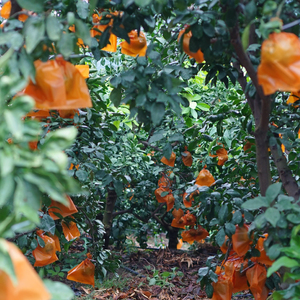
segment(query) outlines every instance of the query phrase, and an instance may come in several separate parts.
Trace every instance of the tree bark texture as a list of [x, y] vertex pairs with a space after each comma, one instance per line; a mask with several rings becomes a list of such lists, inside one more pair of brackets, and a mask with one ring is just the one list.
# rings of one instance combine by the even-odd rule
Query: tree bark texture
[[299, 187], [288, 166], [287, 163], [286, 159], [282, 152], [280, 147], [276, 144], [270, 147], [274, 162], [278, 170], [280, 178], [282, 182], [284, 188], [288, 195], [294, 197], [295, 200], [298, 200], [300, 195], [300, 191]]
[[180, 231], [176, 228], [173, 228], [172, 226], [172, 230], [168, 231], [169, 240], [168, 244], [168, 248], [171, 249], [177, 249], [178, 239], [178, 231]]
[[[262, 195], [265, 195], [267, 189], [271, 182], [270, 164], [269, 160], [268, 145], [269, 118], [270, 114], [271, 100], [270, 96], [265, 96], [260, 85], [258, 83], [257, 74], [248, 56], [244, 50], [242, 45], [238, 26], [236, 26], [230, 30], [231, 41], [236, 53], [238, 62], [235, 65], [239, 73], [238, 80], [244, 92], [254, 117], [255, 123], [255, 133], [254, 133], [256, 144], [256, 152], [258, 175], [260, 187], [260, 191]], [[256, 89], [256, 94], [254, 98], [250, 97], [246, 90], [246, 79], [241, 70], [241, 66], [245, 68], [252, 81], [252, 83]]]

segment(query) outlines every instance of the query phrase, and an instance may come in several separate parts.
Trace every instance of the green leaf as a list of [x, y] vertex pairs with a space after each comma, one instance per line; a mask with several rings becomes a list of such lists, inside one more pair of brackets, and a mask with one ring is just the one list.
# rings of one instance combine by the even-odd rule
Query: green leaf
[[23, 127], [21, 119], [19, 117], [14, 111], [10, 110], [5, 110], [4, 113], [4, 117], [6, 124], [7, 127], [11, 133], [14, 139], [15, 138], [18, 140], [22, 138], [23, 134]]
[[78, 19], [76, 19], [75, 22], [75, 27], [76, 31], [75, 32], [76, 36], [82, 39], [84, 43], [90, 47], [92, 42], [92, 39], [90, 34], [90, 30], [86, 23]]
[[173, 135], [169, 137], [169, 142], [174, 142], [178, 141], [179, 142], [183, 142], [184, 140], [184, 138], [182, 134], [180, 133], [177, 133], [173, 134]]
[[150, 4], [151, 2], [151, 0], [134, 0], [135, 4], [140, 7], [144, 7]]
[[233, 224], [237, 224], [241, 223], [242, 219], [242, 215], [241, 211], [235, 211], [234, 215], [233, 213], [232, 222]]
[[72, 300], [74, 296], [74, 293], [70, 287], [60, 282], [55, 282], [48, 279], [44, 279], [43, 282], [47, 289], [50, 293], [51, 295], [51, 299], [49, 300]]
[[[14, 190], [15, 186], [15, 182], [12, 173], [9, 174], [4, 177], [0, 179], [0, 207], [6, 204], [7, 201], [12, 197]], [[1, 164], [1, 168], [3, 165], [4, 164]]]
[[207, 284], [205, 287], [205, 291], [208, 298], [212, 298], [214, 289], [213, 290], [213, 286], [211, 284]]
[[267, 221], [275, 228], [276, 228], [276, 225], [280, 218], [280, 214], [278, 210], [272, 207], [270, 207], [265, 211], [264, 215]]
[[228, 208], [227, 204], [223, 204], [220, 209], [218, 213], [218, 218], [221, 225], [223, 225], [225, 222], [228, 216]]
[[46, 20], [46, 31], [50, 40], [54, 41], [58, 41], [60, 38], [62, 33], [60, 27], [60, 22], [59, 22], [57, 17], [52, 17], [54, 16], [49, 15]]
[[267, 277], [269, 277], [275, 272], [282, 267], [291, 268], [295, 267], [299, 267], [299, 264], [297, 260], [291, 259], [285, 256], [283, 257], [281, 257], [273, 263], [273, 265], [268, 269], [267, 273]]
[[242, 34], [241, 41], [242, 41], [242, 45], [245, 52], [248, 47], [249, 43], [249, 39], [250, 31], [251, 24], [248, 24], [245, 28]]
[[153, 103], [151, 107], [151, 118], [154, 125], [158, 125], [162, 120], [165, 113], [165, 105], [162, 103]]
[[275, 199], [280, 192], [281, 191], [282, 183], [277, 183], [270, 185], [267, 189], [266, 193], [266, 197], [269, 203], [270, 203], [275, 200]]
[[17, 3], [23, 8], [27, 10], [32, 11], [38, 13], [39, 13], [43, 12], [44, 8], [44, 0], [17, 0]]
[[221, 228], [216, 235], [215, 239], [216, 239], [217, 244], [220, 246], [222, 246], [225, 240], [225, 232], [223, 228]]
[[117, 87], [119, 88], [114, 88], [111, 93], [110, 95], [110, 99], [113, 104], [114, 104], [116, 108], [117, 107], [120, 105], [122, 97], [121, 87]]
[[164, 138], [164, 135], [161, 133], [156, 133], [152, 136], [151, 137], [148, 142], [149, 142], [149, 144], [156, 142]]
[[73, 52], [74, 44], [74, 40], [73, 35], [67, 32], [63, 32], [57, 44], [59, 51], [64, 57], [68, 58]]
[[75, 175], [76, 175], [79, 181], [84, 182], [86, 181], [88, 177], [88, 173], [86, 171], [82, 170], [77, 170], [79, 171], [76, 171]]
[[82, 0], [77, 0], [76, 6], [77, 8], [77, 12], [80, 18], [82, 19], [86, 19], [88, 17], [89, 13], [89, 3]]
[[257, 197], [253, 199], [249, 200], [242, 204], [242, 208], [244, 209], [251, 210], [255, 210], [259, 209], [263, 207], [268, 207], [269, 205], [269, 203], [267, 202], [265, 197], [257, 196], [259, 197]]
[[46, 232], [50, 232], [52, 234], [56, 233], [55, 232], [55, 222], [49, 215], [45, 214], [44, 214], [41, 220], [41, 223], [39, 227], [42, 230]]
[[225, 233], [229, 236], [231, 236], [235, 233], [236, 229], [235, 225], [234, 225], [231, 223], [226, 223], [225, 226]]
[[121, 196], [123, 191], [123, 183], [121, 181], [117, 180], [116, 180], [113, 182], [116, 193], [118, 196]]
[[288, 221], [294, 224], [300, 224], [300, 220], [299, 215], [295, 214], [288, 214], [286, 218]]
[[208, 104], [204, 103], [197, 103], [197, 108], [203, 111], [209, 111], [210, 110], [210, 106]]
[[39, 18], [29, 18], [25, 23], [24, 29], [24, 33], [26, 46], [26, 51], [29, 55], [30, 54], [34, 51], [37, 45], [44, 39], [45, 31], [45, 23], [43, 19]]
[[45, 247], [45, 243], [43, 239], [39, 236], [37, 236], [37, 240], [39, 245], [43, 248]]

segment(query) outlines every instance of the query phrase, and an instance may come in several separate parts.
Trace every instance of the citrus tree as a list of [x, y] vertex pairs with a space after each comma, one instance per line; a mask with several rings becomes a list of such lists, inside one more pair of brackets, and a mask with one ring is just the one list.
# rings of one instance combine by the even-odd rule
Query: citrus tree
[[[0, 120], [1, 228], [1, 256], [4, 262], [0, 275], [7, 281], [23, 279], [16, 265], [17, 250], [6, 239], [17, 240], [18, 245], [35, 258], [35, 266], [45, 266], [57, 260], [56, 236], [62, 236], [65, 251], [79, 234], [76, 221], [88, 235], [85, 253], [89, 250], [94, 254], [69, 271], [68, 279], [93, 284], [94, 260], [98, 274], [105, 273], [104, 263], [108, 254], [102, 251], [102, 244], [95, 246], [95, 239], [101, 239], [104, 233], [107, 247], [114, 216], [120, 216], [122, 211], [136, 215], [144, 214], [140, 221], [153, 218], [177, 238], [178, 228], [191, 227], [182, 233], [183, 239], [190, 242], [208, 236], [220, 246], [225, 255], [224, 265], [232, 270], [230, 276], [210, 261], [199, 274], [208, 295], [217, 299], [225, 291], [228, 300], [237, 286], [244, 288], [249, 286], [256, 299], [266, 299], [269, 289], [275, 287], [276, 275], [266, 284], [267, 268], [277, 259], [268, 272], [269, 276], [281, 267], [288, 267], [285, 279], [299, 280], [299, 258], [294, 250], [298, 245], [298, 181], [299, 131], [297, 105], [300, 87], [298, 64], [300, 43], [298, 36], [299, 3], [295, 1], [192, 1], [136, 0], [44, 1], [12, 0], [1, 2], [0, 65]], [[142, 208], [145, 199], [120, 201], [128, 192], [144, 194], [154, 213], [147, 214]], [[299, 292], [296, 281], [286, 290], [273, 295], [278, 298], [297, 299]], [[179, 210], [190, 206], [194, 203], [193, 212], [199, 226], [195, 229], [194, 217]], [[39, 262], [37, 253], [49, 256], [47, 261]], [[76, 273], [83, 268], [88, 275], [83, 279]], [[236, 252], [240, 260], [235, 264], [230, 251]], [[258, 286], [251, 278], [263, 278]], [[208, 84], [218, 88], [208, 90], [203, 86]], [[24, 240], [23, 236], [31, 236], [30, 244]], [[6, 294], [10, 295], [12, 288], [6, 288]], [[157, 208], [166, 210], [157, 215]], [[43, 298], [50, 298], [45, 289]], [[154, 156], [146, 156], [154, 150]], [[159, 178], [158, 187], [153, 185]]]

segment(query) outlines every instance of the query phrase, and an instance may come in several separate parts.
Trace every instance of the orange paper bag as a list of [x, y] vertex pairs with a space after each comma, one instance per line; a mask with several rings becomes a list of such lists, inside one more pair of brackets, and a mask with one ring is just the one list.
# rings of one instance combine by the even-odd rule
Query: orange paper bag
[[66, 197], [68, 201], [68, 206], [66, 206], [59, 202], [52, 200], [48, 210], [49, 215], [51, 216], [53, 220], [61, 219], [59, 218], [61, 217], [55, 214], [58, 214], [62, 216], [62, 217], [66, 217], [78, 212], [78, 211], [71, 198], [67, 195]]
[[94, 279], [95, 265], [90, 261], [91, 257], [90, 253], [87, 254], [88, 258], [86, 259], [78, 265], [69, 271], [68, 272], [67, 279], [69, 280], [91, 285], [94, 286]]
[[262, 86], [264, 94], [267, 95], [272, 94], [278, 90], [283, 91], [298, 92], [300, 89], [300, 42], [299, 37], [292, 33], [283, 32], [279, 33], [273, 33], [269, 35], [269, 38], [262, 43], [261, 58], [261, 62], [257, 69], [258, 83]]
[[92, 107], [92, 104], [87, 86], [85, 80], [78, 69], [73, 65], [65, 60], [61, 57], [57, 57], [56, 59], [45, 62], [38, 60], [34, 62], [36, 70], [36, 83], [30, 82], [24, 90], [19, 94], [25, 94], [34, 98], [35, 102], [35, 108], [43, 110], [54, 109], [74, 109]]
[[58, 260], [58, 258], [56, 255], [56, 247], [55, 242], [51, 237], [45, 236], [41, 230], [38, 230], [37, 233], [38, 236], [44, 240], [45, 246], [43, 247], [42, 248], [39, 244], [36, 249], [32, 251], [32, 253], [36, 261], [35, 262], [34, 266], [36, 266], [41, 267], [52, 263]]
[[62, 221], [62, 226], [64, 235], [66, 239], [66, 240], [70, 241], [71, 240], [80, 237], [80, 233], [78, 228], [75, 222], [71, 221], [68, 225], [66, 222]]
[[120, 42], [121, 49], [121, 53], [135, 57], [138, 55], [141, 56], [145, 56], [146, 54], [147, 47], [147, 43], [145, 35], [142, 31], [139, 32], [139, 36], [137, 31], [136, 30], [132, 30], [128, 35], [130, 39], [130, 44], [125, 41], [121, 43]]
[[208, 186], [208, 187], [214, 184], [215, 182], [215, 180], [213, 176], [206, 168], [202, 169], [196, 179], [195, 185], [196, 184], [200, 186]]
[[43, 284], [42, 280], [35, 271], [32, 266], [27, 259], [18, 248], [12, 243], [5, 241], [5, 245], [11, 258], [15, 272], [17, 280], [17, 284], [14, 284], [8, 275], [4, 271], [0, 270], [0, 300], [50, 300], [51, 296]]
[[170, 157], [170, 159], [168, 159], [165, 157], [164, 156], [161, 160], [161, 162], [171, 167], [174, 167], [176, 156], [176, 155], [173, 151]]

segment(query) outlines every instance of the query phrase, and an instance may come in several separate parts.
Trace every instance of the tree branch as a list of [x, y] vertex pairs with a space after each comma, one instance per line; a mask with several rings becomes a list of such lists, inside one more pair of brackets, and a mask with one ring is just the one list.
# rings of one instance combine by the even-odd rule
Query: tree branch
[[294, 197], [295, 200], [298, 200], [300, 195], [300, 191], [299, 187], [288, 166], [287, 163], [286, 159], [282, 152], [280, 147], [276, 144], [271, 146], [270, 145], [271, 152], [281, 180], [283, 184], [283, 186], [289, 196]]

